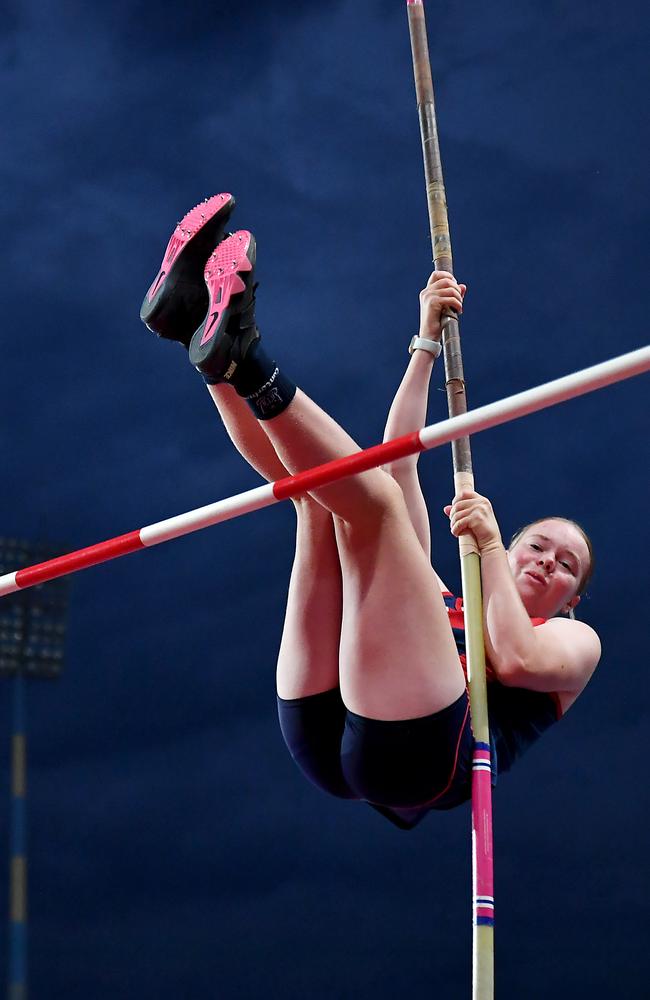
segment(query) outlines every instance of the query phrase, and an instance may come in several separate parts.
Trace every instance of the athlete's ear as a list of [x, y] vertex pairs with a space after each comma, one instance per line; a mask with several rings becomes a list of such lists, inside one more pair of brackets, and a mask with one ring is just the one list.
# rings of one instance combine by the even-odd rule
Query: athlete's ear
[[577, 595], [569, 601], [563, 610], [567, 614], [572, 610], [579, 604], [581, 600], [580, 596]]

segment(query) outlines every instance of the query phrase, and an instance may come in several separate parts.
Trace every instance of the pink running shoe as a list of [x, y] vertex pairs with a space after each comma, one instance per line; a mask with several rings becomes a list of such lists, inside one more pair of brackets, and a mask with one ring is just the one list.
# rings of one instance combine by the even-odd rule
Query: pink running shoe
[[254, 269], [256, 257], [255, 237], [249, 231], [237, 231], [219, 244], [206, 262], [204, 276], [209, 302], [204, 320], [194, 334], [189, 347], [190, 362], [212, 384], [231, 381], [239, 363], [243, 360], [251, 344], [259, 338], [254, 315], [255, 296]]
[[168, 244], [159, 272], [145, 296], [139, 315], [149, 329], [161, 337], [179, 341], [187, 347], [197, 327], [203, 322], [208, 306], [208, 295], [203, 278], [205, 262], [212, 249], [223, 239], [226, 225], [235, 205], [235, 198], [226, 192], [207, 199], [191, 210], [178, 224]]

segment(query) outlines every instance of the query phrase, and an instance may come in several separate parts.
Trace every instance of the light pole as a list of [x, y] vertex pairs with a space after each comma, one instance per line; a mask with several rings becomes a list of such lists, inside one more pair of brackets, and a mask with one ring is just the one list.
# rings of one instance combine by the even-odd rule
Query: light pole
[[[68, 591], [65, 578], [38, 586], [31, 590], [14, 594], [0, 600], [0, 676], [10, 679], [12, 688], [11, 781], [10, 840], [8, 1000], [27, 1000], [27, 854], [26, 831], [27, 758], [26, 747], [26, 683], [28, 679], [56, 679], [62, 674]], [[53, 554], [53, 547], [11, 539], [0, 539], [0, 573], [45, 560]]]

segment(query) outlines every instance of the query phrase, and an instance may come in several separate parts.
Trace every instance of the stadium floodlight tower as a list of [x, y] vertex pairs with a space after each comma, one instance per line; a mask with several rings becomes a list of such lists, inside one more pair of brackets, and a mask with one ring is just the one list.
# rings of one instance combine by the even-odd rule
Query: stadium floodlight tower
[[[68, 591], [67, 580], [61, 579], [37, 586], [33, 589], [9, 595], [0, 599], [0, 676], [11, 680], [12, 690], [11, 780], [9, 903], [9, 953], [7, 995], [10, 1000], [27, 1000], [27, 866], [26, 843], [26, 682], [30, 679], [56, 679], [62, 674]], [[53, 547], [0, 537], [0, 573], [9, 572], [44, 560], [53, 555]]]

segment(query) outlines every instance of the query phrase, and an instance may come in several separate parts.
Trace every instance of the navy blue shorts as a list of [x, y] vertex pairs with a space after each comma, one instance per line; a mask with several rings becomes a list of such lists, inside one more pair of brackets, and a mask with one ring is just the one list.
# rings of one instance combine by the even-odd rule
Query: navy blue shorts
[[304, 775], [321, 789], [337, 797], [368, 802], [398, 826], [409, 829], [431, 809], [451, 809], [470, 798], [473, 739], [470, 723], [468, 696], [465, 692], [455, 703], [434, 715], [403, 721], [384, 721], [365, 718], [348, 710], [343, 703], [339, 688], [293, 700], [278, 699], [279, 722], [285, 742], [293, 758]]

